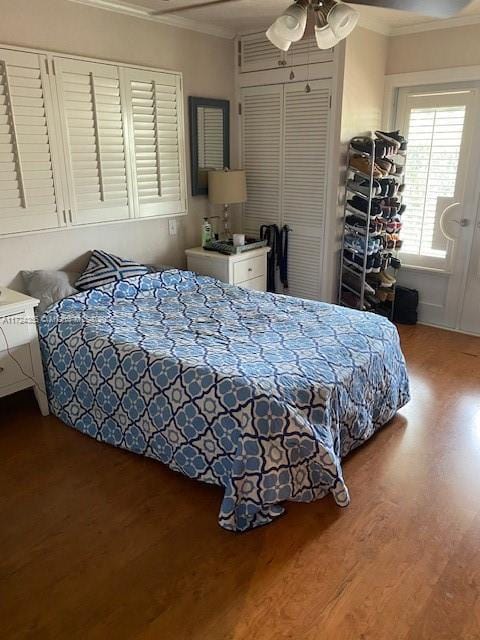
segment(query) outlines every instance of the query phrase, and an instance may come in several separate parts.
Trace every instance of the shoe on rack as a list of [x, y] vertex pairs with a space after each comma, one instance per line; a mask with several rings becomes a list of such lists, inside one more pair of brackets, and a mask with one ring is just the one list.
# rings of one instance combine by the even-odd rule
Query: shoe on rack
[[376, 160], [376, 163], [379, 168], [385, 172], [387, 176], [391, 174], [395, 173], [395, 163], [385, 158], [381, 159]]
[[[367, 196], [370, 196], [370, 181], [355, 173], [354, 177], [352, 187]], [[380, 182], [377, 180], [373, 180], [372, 187], [372, 194], [375, 196], [380, 195], [381, 189]]]
[[[348, 266], [352, 266], [358, 269], [363, 269], [364, 263], [364, 254], [360, 253], [353, 252], [346, 247], [343, 254], [345, 262]], [[366, 267], [365, 272], [370, 274], [372, 271], [374, 260], [374, 256], [367, 256]]]
[[397, 218], [393, 218], [386, 223], [386, 231], [391, 234], [396, 233], [397, 233], [401, 230], [402, 226], [402, 222], [398, 219]]
[[394, 131], [390, 132], [385, 132], [378, 130], [375, 131], [375, 135], [380, 138], [392, 143], [400, 149], [401, 149], [402, 144], [407, 143], [407, 141], [405, 137], [401, 135], [399, 130]]
[[[365, 214], [369, 214], [368, 213], [369, 206], [368, 201], [359, 196], [354, 195], [351, 200], [348, 201], [348, 203], [352, 208]], [[372, 218], [376, 217], [381, 216], [382, 212], [381, 207], [379, 202], [375, 200], [372, 200], [370, 210], [370, 214]]]
[[[371, 161], [367, 158], [359, 155], [353, 155], [350, 159], [350, 167], [361, 172], [362, 174], [370, 175], [372, 170], [372, 165]], [[384, 177], [384, 172], [379, 169], [376, 164], [374, 164], [373, 171], [373, 178], [380, 178]]]
[[341, 301], [345, 304], [354, 309], [361, 310], [360, 298], [348, 290], [342, 289], [341, 294]]
[[379, 302], [384, 302], [386, 301], [388, 297], [388, 293], [386, 289], [384, 289], [378, 288], [377, 292], [376, 293], [376, 297], [381, 301]]
[[402, 265], [400, 260], [396, 257], [392, 256], [390, 259], [390, 266], [394, 269], [400, 269]]
[[376, 282], [377, 287], [380, 289], [385, 288], [391, 288], [395, 282], [393, 281], [387, 276], [385, 271], [381, 271], [375, 275], [369, 282]]
[[373, 273], [378, 273], [381, 271], [382, 265], [382, 254], [383, 253], [379, 252], [378, 253], [373, 255], [373, 259], [372, 270]]
[[353, 138], [350, 143], [352, 148], [361, 153], [364, 153], [369, 155], [373, 155], [374, 142], [372, 138], [365, 136], [359, 136]]

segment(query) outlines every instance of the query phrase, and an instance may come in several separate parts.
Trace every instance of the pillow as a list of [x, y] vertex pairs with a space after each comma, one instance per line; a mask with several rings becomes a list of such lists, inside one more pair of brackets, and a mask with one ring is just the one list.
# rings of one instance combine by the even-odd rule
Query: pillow
[[52, 304], [68, 296], [78, 293], [71, 283], [75, 281], [79, 274], [58, 271], [39, 270], [35, 271], [23, 271], [21, 272], [28, 294], [40, 300], [40, 304], [37, 308], [37, 314], [41, 314]]
[[91, 256], [87, 267], [75, 283], [76, 287], [81, 290], [86, 290], [118, 281], [130, 277], [141, 276], [148, 273], [148, 268], [144, 265], [112, 255], [100, 250], [94, 250]]

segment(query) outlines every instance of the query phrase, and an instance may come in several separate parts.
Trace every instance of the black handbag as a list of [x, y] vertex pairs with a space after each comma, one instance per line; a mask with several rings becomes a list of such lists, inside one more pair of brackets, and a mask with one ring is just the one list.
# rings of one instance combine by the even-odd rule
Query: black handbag
[[394, 321], [400, 324], [415, 325], [418, 319], [419, 292], [416, 290], [401, 286], [397, 286], [395, 294], [394, 313]]

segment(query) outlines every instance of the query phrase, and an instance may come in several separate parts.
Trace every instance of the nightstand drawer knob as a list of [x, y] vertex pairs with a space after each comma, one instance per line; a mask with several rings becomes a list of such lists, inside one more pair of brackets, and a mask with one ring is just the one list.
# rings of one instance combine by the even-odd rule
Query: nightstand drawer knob
[[0, 374], [4, 372], [5, 371], [4, 367], [0, 367]]
[[254, 270], [252, 268], [248, 268], [248, 272], [252, 272]]

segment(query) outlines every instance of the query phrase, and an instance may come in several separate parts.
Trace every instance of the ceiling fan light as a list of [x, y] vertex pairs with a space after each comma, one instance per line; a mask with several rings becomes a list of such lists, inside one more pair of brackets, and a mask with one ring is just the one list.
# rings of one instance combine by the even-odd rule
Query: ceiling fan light
[[307, 22], [308, 10], [309, 3], [308, 0], [297, 0], [294, 4], [290, 5], [282, 15], [275, 22], [277, 32], [280, 37], [291, 42], [300, 41], [304, 34]]
[[315, 26], [315, 34], [317, 45], [320, 49], [325, 50], [330, 49], [337, 45], [341, 38], [337, 37], [329, 25], [323, 26]]
[[346, 38], [353, 30], [357, 24], [359, 17], [359, 13], [354, 9], [342, 3], [336, 3], [335, 5], [328, 14], [327, 21], [336, 37], [337, 36], [339, 40]]
[[277, 21], [267, 30], [266, 35], [268, 39], [274, 46], [283, 51], [288, 51], [291, 45], [291, 41], [280, 36], [278, 32], [277, 25]]

